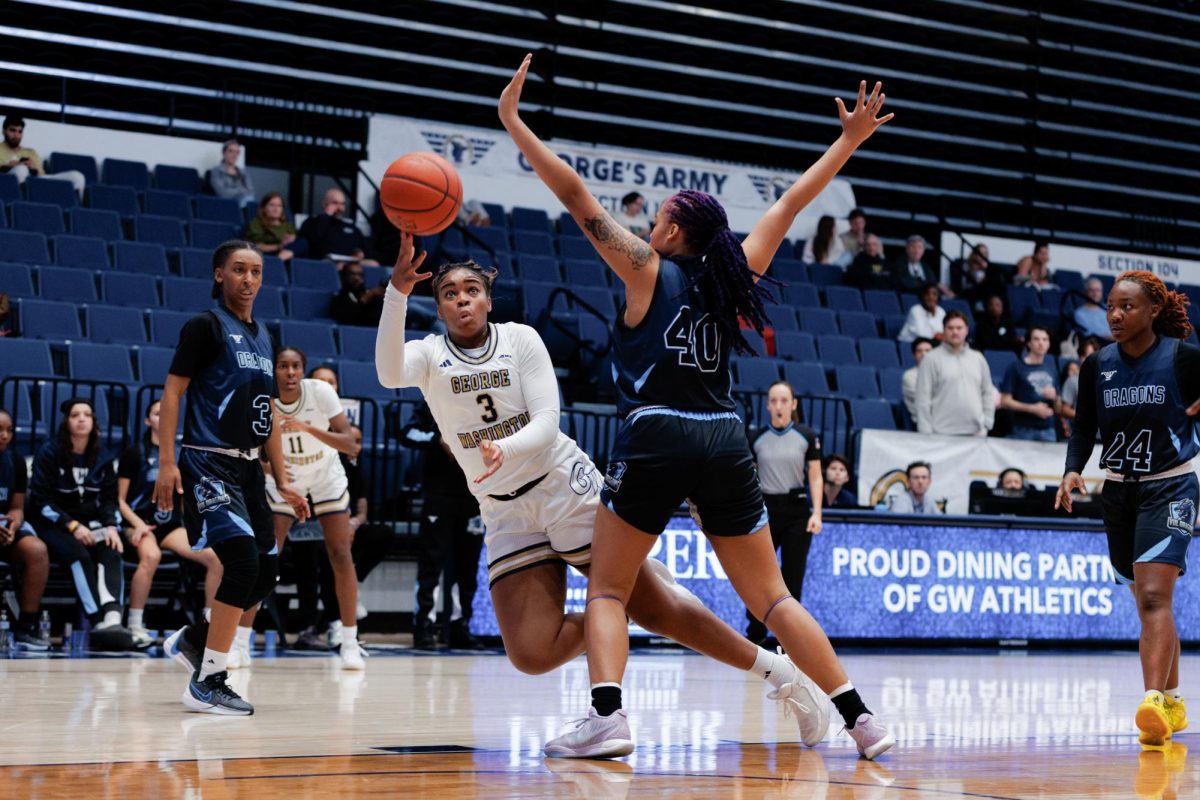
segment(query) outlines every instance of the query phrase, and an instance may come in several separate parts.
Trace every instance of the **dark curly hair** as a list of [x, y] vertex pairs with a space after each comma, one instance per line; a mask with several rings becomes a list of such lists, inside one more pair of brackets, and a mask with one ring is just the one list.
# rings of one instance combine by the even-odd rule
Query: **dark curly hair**
[[1140, 287], [1152, 303], [1160, 307], [1160, 311], [1153, 323], [1154, 333], [1175, 338], [1184, 339], [1189, 336], [1193, 328], [1188, 316], [1187, 308], [1190, 302], [1186, 294], [1168, 289], [1162, 280], [1151, 272], [1139, 270], [1125, 272], [1118, 276], [1115, 283], [1130, 282]]
[[432, 290], [435, 300], [441, 285], [449, 274], [456, 269], [465, 269], [477, 275], [483, 283], [487, 296], [491, 296], [492, 286], [498, 275], [498, 270], [494, 267], [486, 267], [470, 259], [464, 261], [443, 263], [437, 267], [431, 280]]

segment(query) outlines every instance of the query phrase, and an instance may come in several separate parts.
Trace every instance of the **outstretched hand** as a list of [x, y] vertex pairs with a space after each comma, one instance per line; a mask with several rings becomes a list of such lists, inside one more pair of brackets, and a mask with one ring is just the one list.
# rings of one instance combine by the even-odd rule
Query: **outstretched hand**
[[836, 103], [844, 134], [857, 145], [868, 139], [876, 129], [893, 118], [894, 114], [890, 113], [882, 117], [877, 117], [887, 96], [882, 93], [882, 82], [876, 83], [869, 97], [866, 94], [866, 80], [860, 82], [856, 104], [852, 111], [847, 111], [841, 98], [835, 97]]
[[525, 80], [532, 58], [532, 54], [527, 54], [508, 85], [503, 91], [500, 97], [498, 109], [501, 121], [507, 126], [510, 122], [515, 121], [519, 118], [518, 109], [519, 103]]
[[431, 278], [433, 273], [418, 271], [427, 256], [425, 251], [415, 254], [413, 234], [402, 231], [400, 248], [395, 266], [391, 276], [391, 282], [394, 287], [403, 294], [409, 295], [416, 283]]
[[1070, 472], [1064, 476], [1056, 495], [1054, 509], [1063, 508], [1069, 513], [1073, 512], [1071, 492], [1076, 489], [1081, 495], [1087, 495], [1086, 485], [1080, 474], [1076, 472]]

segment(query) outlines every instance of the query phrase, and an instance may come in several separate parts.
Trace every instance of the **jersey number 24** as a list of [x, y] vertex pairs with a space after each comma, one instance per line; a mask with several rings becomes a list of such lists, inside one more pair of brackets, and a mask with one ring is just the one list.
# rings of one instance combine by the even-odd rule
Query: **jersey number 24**
[[1115, 472], [1122, 472], [1125, 461], [1129, 461], [1132, 471], [1146, 473], [1151, 472], [1151, 448], [1152, 434], [1150, 429], [1141, 429], [1127, 445], [1124, 431], [1118, 432], [1109, 448], [1105, 451], [1100, 461], [1100, 465]]

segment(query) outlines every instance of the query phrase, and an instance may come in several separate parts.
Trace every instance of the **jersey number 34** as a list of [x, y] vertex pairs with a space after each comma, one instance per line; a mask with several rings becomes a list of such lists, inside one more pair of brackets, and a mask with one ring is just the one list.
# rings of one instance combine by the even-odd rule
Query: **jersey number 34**
[[700, 315], [698, 319], [693, 321], [691, 307], [683, 306], [675, 318], [667, 327], [664, 337], [666, 348], [678, 351], [678, 361], [680, 365], [699, 368], [703, 372], [715, 372], [720, 365], [721, 345], [721, 335], [717, 322], [706, 313]]

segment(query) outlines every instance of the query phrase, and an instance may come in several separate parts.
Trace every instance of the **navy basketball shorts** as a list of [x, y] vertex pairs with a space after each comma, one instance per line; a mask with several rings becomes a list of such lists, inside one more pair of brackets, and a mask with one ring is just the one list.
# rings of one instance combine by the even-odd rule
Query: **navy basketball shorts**
[[272, 514], [267, 502], [263, 469], [258, 459], [249, 460], [184, 446], [181, 450], [178, 462], [182, 478], [184, 522], [193, 549], [198, 550], [237, 536], [250, 536], [254, 538], [261, 553], [272, 554], [276, 551]]
[[[17, 543], [22, 539], [28, 537], [38, 538], [35, 529], [27, 522], [23, 522], [20, 528], [17, 529], [13, 538], [7, 545], [0, 545], [0, 561], [9, 561], [13, 556]], [[7, 525], [7, 521], [0, 515], [0, 521]]]
[[1134, 563], [1164, 563], [1178, 566], [1180, 575], [1186, 572], [1188, 546], [1192, 537], [1200, 495], [1200, 485], [1195, 474], [1188, 474], [1157, 480], [1134, 482], [1105, 481], [1101, 496], [1103, 517], [1109, 545], [1110, 559], [1119, 582], [1131, 585], [1134, 581]]
[[721, 536], [749, 535], [766, 525], [767, 517], [757, 472], [741, 420], [731, 412], [689, 412], [661, 407], [650, 407], [633, 412], [620, 426], [602, 490], [601, 502], [632, 527], [655, 536], [662, 532], [670, 518], [688, 498], [692, 500], [706, 534]]

